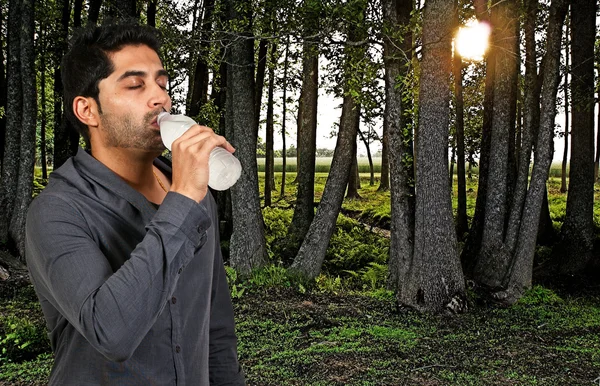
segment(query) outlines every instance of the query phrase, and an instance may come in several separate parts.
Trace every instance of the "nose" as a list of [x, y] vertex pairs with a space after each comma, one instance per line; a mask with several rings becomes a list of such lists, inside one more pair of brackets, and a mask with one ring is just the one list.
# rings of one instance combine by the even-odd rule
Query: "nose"
[[148, 102], [150, 108], [154, 109], [158, 107], [163, 107], [166, 111], [170, 111], [171, 105], [171, 99], [167, 91], [163, 88], [156, 82], [152, 88], [152, 93]]

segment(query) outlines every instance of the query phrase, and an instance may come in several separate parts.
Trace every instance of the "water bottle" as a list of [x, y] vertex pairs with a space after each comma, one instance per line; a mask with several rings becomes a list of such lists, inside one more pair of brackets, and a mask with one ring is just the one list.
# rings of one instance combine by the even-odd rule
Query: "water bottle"
[[[212, 189], [221, 191], [229, 189], [240, 177], [242, 168], [239, 160], [226, 150], [220, 147], [216, 147], [211, 152], [209, 158], [209, 179], [208, 184]], [[160, 127], [161, 136], [163, 143], [168, 150], [171, 150], [172, 143], [196, 123], [194, 120], [184, 115], [172, 115], [167, 112], [163, 112], [158, 115], [157, 121]]]

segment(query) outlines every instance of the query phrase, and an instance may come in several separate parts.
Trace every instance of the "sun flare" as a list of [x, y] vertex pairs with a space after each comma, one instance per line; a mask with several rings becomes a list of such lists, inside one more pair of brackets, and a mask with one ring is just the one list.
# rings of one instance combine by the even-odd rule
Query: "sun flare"
[[487, 23], [482, 23], [475, 21], [470, 21], [464, 26], [460, 28], [455, 39], [455, 47], [463, 58], [474, 60], [483, 60], [483, 57], [488, 47], [490, 32], [491, 32], [490, 27]]

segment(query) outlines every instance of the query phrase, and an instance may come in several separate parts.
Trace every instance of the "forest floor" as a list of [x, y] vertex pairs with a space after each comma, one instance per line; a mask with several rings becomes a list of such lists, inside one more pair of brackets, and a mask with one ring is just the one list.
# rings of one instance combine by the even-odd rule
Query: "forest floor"
[[[301, 291], [292, 287], [249, 288], [240, 298], [234, 299], [239, 345], [239, 355], [249, 385], [571, 385], [592, 385], [600, 375], [600, 287], [589, 285], [584, 292], [573, 293], [564, 287], [551, 290], [537, 285], [517, 304], [509, 308], [499, 308], [476, 300], [469, 312], [461, 315], [434, 316], [396, 309], [391, 294], [384, 292], [369, 293], [322, 291], [316, 289]], [[53, 361], [46, 344], [39, 348], [37, 356], [19, 361], [0, 360], [0, 385], [45, 385]], [[40, 332], [44, 331], [43, 322], [37, 300], [30, 286], [26, 285], [12, 295], [5, 293], [0, 305], [0, 322], [15, 317], [27, 320]], [[29, 338], [36, 344], [34, 332], [30, 332]], [[0, 340], [0, 349], [7, 344]]]

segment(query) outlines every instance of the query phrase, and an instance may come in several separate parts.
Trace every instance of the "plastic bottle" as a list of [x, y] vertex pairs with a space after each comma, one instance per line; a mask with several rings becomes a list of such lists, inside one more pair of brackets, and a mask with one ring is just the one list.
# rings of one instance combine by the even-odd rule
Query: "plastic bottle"
[[[229, 189], [240, 177], [242, 168], [239, 160], [226, 150], [220, 147], [216, 147], [211, 152], [209, 158], [209, 180], [208, 184], [212, 189], [221, 191]], [[197, 123], [194, 120], [184, 115], [172, 115], [167, 112], [163, 112], [158, 115], [157, 121], [160, 127], [161, 137], [166, 148], [170, 150], [173, 142], [189, 129], [193, 125]]]

